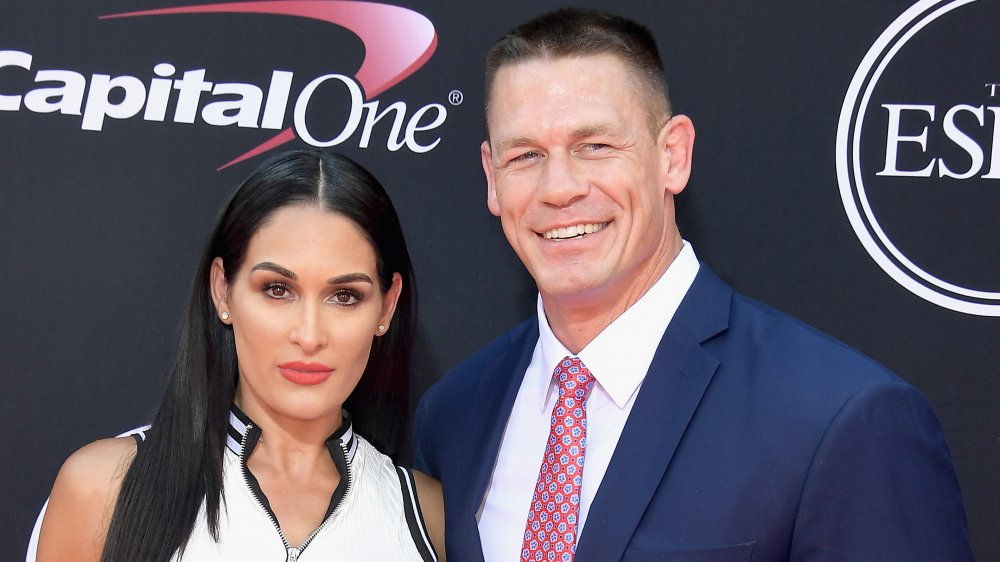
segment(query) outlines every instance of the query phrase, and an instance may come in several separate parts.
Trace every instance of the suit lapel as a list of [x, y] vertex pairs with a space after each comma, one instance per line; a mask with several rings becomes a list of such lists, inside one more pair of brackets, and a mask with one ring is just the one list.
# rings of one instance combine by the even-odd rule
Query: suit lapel
[[589, 511], [575, 557], [575, 562], [606, 562], [620, 559], [648, 504], [664, 476], [675, 451], [719, 364], [718, 360], [702, 347], [703, 342], [726, 329], [732, 291], [702, 263], [699, 274], [665, 332], [641, 387], [602, 482]]
[[[463, 442], [468, 444], [471, 461], [469, 465], [469, 480], [460, 507], [461, 513], [476, 514], [479, 510], [492, 474], [502, 437], [524, 374], [530, 362], [538, 336], [537, 319], [528, 322], [511, 334], [507, 353], [501, 359], [483, 368], [470, 408], [478, 413], [479, 423], [473, 418], [468, 425], [468, 432]], [[472, 530], [475, 534], [476, 553], [468, 552], [470, 556], [475, 556], [474, 560], [483, 560], [481, 543], [476, 522], [472, 520]]]

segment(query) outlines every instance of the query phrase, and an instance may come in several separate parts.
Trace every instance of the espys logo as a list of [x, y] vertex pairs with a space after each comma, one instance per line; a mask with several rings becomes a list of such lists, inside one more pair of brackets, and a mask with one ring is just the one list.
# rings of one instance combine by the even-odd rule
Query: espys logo
[[[371, 142], [375, 125], [381, 121], [392, 123], [385, 145], [390, 152], [405, 148], [420, 154], [434, 149], [441, 140], [434, 131], [447, 120], [447, 108], [436, 102], [409, 111], [404, 101], [393, 102], [380, 111], [376, 96], [408, 77], [428, 61], [436, 49], [437, 37], [433, 24], [422, 14], [392, 5], [354, 1], [316, 0], [290, 0], [220, 3], [102, 15], [101, 20], [180, 14], [264, 14], [310, 18], [343, 27], [358, 35], [365, 47], [365, 58], [354, 77], [333, 73], [315, 77], [292, 99], [293, 72], [275, 69], [266, 88], [250, 83], [213, 83], [205, 68], [179, 71], [173, 64], [163, 62], [153, 65], [154, 76], [146, 81], [134, 76], [97, 74], [88, 77], [70, 70], [37, 70], [30, 90], [16, 94], [0, 92], [0, 111], [19, 111], [23, 106], [27, 111], [81, 116], [81, 129], [100, 132], [108, 119], [142, 118], [147, 121], [186, 123], [279, 130], [272, 138], [222, 165], [219, 170], [299, 138], [316, 148], [339, 145], [359, 133], [358, 146], [366, 149]], [[345, 91], [351, 103], [344, 123], [321, 123], [326, 135], [316, 133], [307, 116], [323, 96], [315, 95], [320, 88]], [[14, 50], [0, 50], [0, 74], [32, 69], [34, 56], [30, 53]], [[461, 93], [454, 90], [448, 97], [452, 106], [461, 103]], [[291, 127], [285, 122], [289, 102], [293, 102]], [[174, 113], [168, 116], [168, 108], [174, 102]]]
[[923, 299], [954, 311], [981, 316], [1000, 316], [1000, 65], [1000, 43], [995, 36], [999, 5], [983, 0], [922, 0], [906, 11], [883, 32], [864, 58], [849, 87], [840, 117], [837, 139], [837, 173], [842, 199], [853, 229], [873, 259], [894, 280]]

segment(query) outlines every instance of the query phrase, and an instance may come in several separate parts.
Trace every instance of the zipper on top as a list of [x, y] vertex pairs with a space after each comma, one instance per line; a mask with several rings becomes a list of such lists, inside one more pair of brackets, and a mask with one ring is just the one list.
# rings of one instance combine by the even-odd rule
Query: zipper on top
[[346, 484], [343, 494], [338, 501], [336, 505], [327, 518], [312, 532], [308, 535], [299, 548], [293, 559], [289, 553], [290, 559], [286, 562], [295, 562], [300, 554], [329, 523], [339, 511], [345, 499], [351, 491], [353, 479], [353, 474], [350, 463], [347, 462], [348, 454], [347, 446], [342, 441], [338, 439], [338, 443], [343, 457], [344, 465], [347, 469], [340, 473], [342, 480], [346, 478]]
[[327, 527], [334, 517], [339, 511], [352, 487], [353, 475], [348, 458], [348, 452], [346, 444], [342, 440], [336, 439], [339, 446], [338, 455], [333, 455], [334, 448], [330, 447], [331, 455], [344, 483], [343, 490], [337, 497], [342, 488], [340, 484], [334, 492], [337, 503], [320, 525], [310, 533], [299, 547], [293, 547], [283, 533], [275, 515], [268, 505], [262, 498], [263, 492], [258, 486], [252, 485], [248, 474], [246, 446], [252, 430], [261, 431], [251, 423], [247, 424], [241, 440], [239, 457], [241, 472], [244, 483], [257, 504], [267, 515], [272, 525], [276, 531], [286, 551], [286, 562], [297, 562], [302, 553], [320, 532]]

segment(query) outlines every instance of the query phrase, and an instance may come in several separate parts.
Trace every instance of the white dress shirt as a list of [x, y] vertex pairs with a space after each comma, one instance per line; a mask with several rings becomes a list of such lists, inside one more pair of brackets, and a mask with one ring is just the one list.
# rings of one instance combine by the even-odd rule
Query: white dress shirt
[[[606, 328], [577, 355], [597, 380], [587, 402], [588, 431], [581, 494], [578, 537], [582, 535], [589, 509], [608, 466], [639, 389], [666, 328], [697, 274], [699, 263], [690, 244], [684, 241], [682, 250], [661, 277], [639, 300]], [[520, 558], [524, 527], [550, 427], [550, 414], [557, 397], [557, 387], [552, 378], [553, 369], [565, 356], [572, 355], [554, 335], [547, 321], [540, 295], [537, 306], [539, 338], [515, 400], [503, 437], [490, 483], [480, 509], [478, 526], [486, 562], [509, 562]]]

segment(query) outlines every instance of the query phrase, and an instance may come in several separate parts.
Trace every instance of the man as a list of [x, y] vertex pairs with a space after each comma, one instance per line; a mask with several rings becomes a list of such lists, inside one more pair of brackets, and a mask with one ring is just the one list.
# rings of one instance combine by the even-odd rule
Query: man
[[629, 20], [573, 8], [542, 16], [506, 35], [487, 58], [487, 140], [481, 147], [491, 213], [500, 217], [505, 236], [535, 280], [539, 291], [537, 317], [505, 334], [441, 379], [422, 399], [415, 418], [415, 464], [443, 481], [446, 507], [448, 558], [459, 561], [555, 560], [585, 562], [676, 560], [962, 561], [972, 559], [958, 484], [942, 432], [928, 402], [914, 389], [872, 361], [796, 321], [734, 292], [697, 259], [675, 225], [673, 197], [683, 190], [690, 176], [694, 129], [687, 116], [672, 115], [656, 44], [648, 31]]

